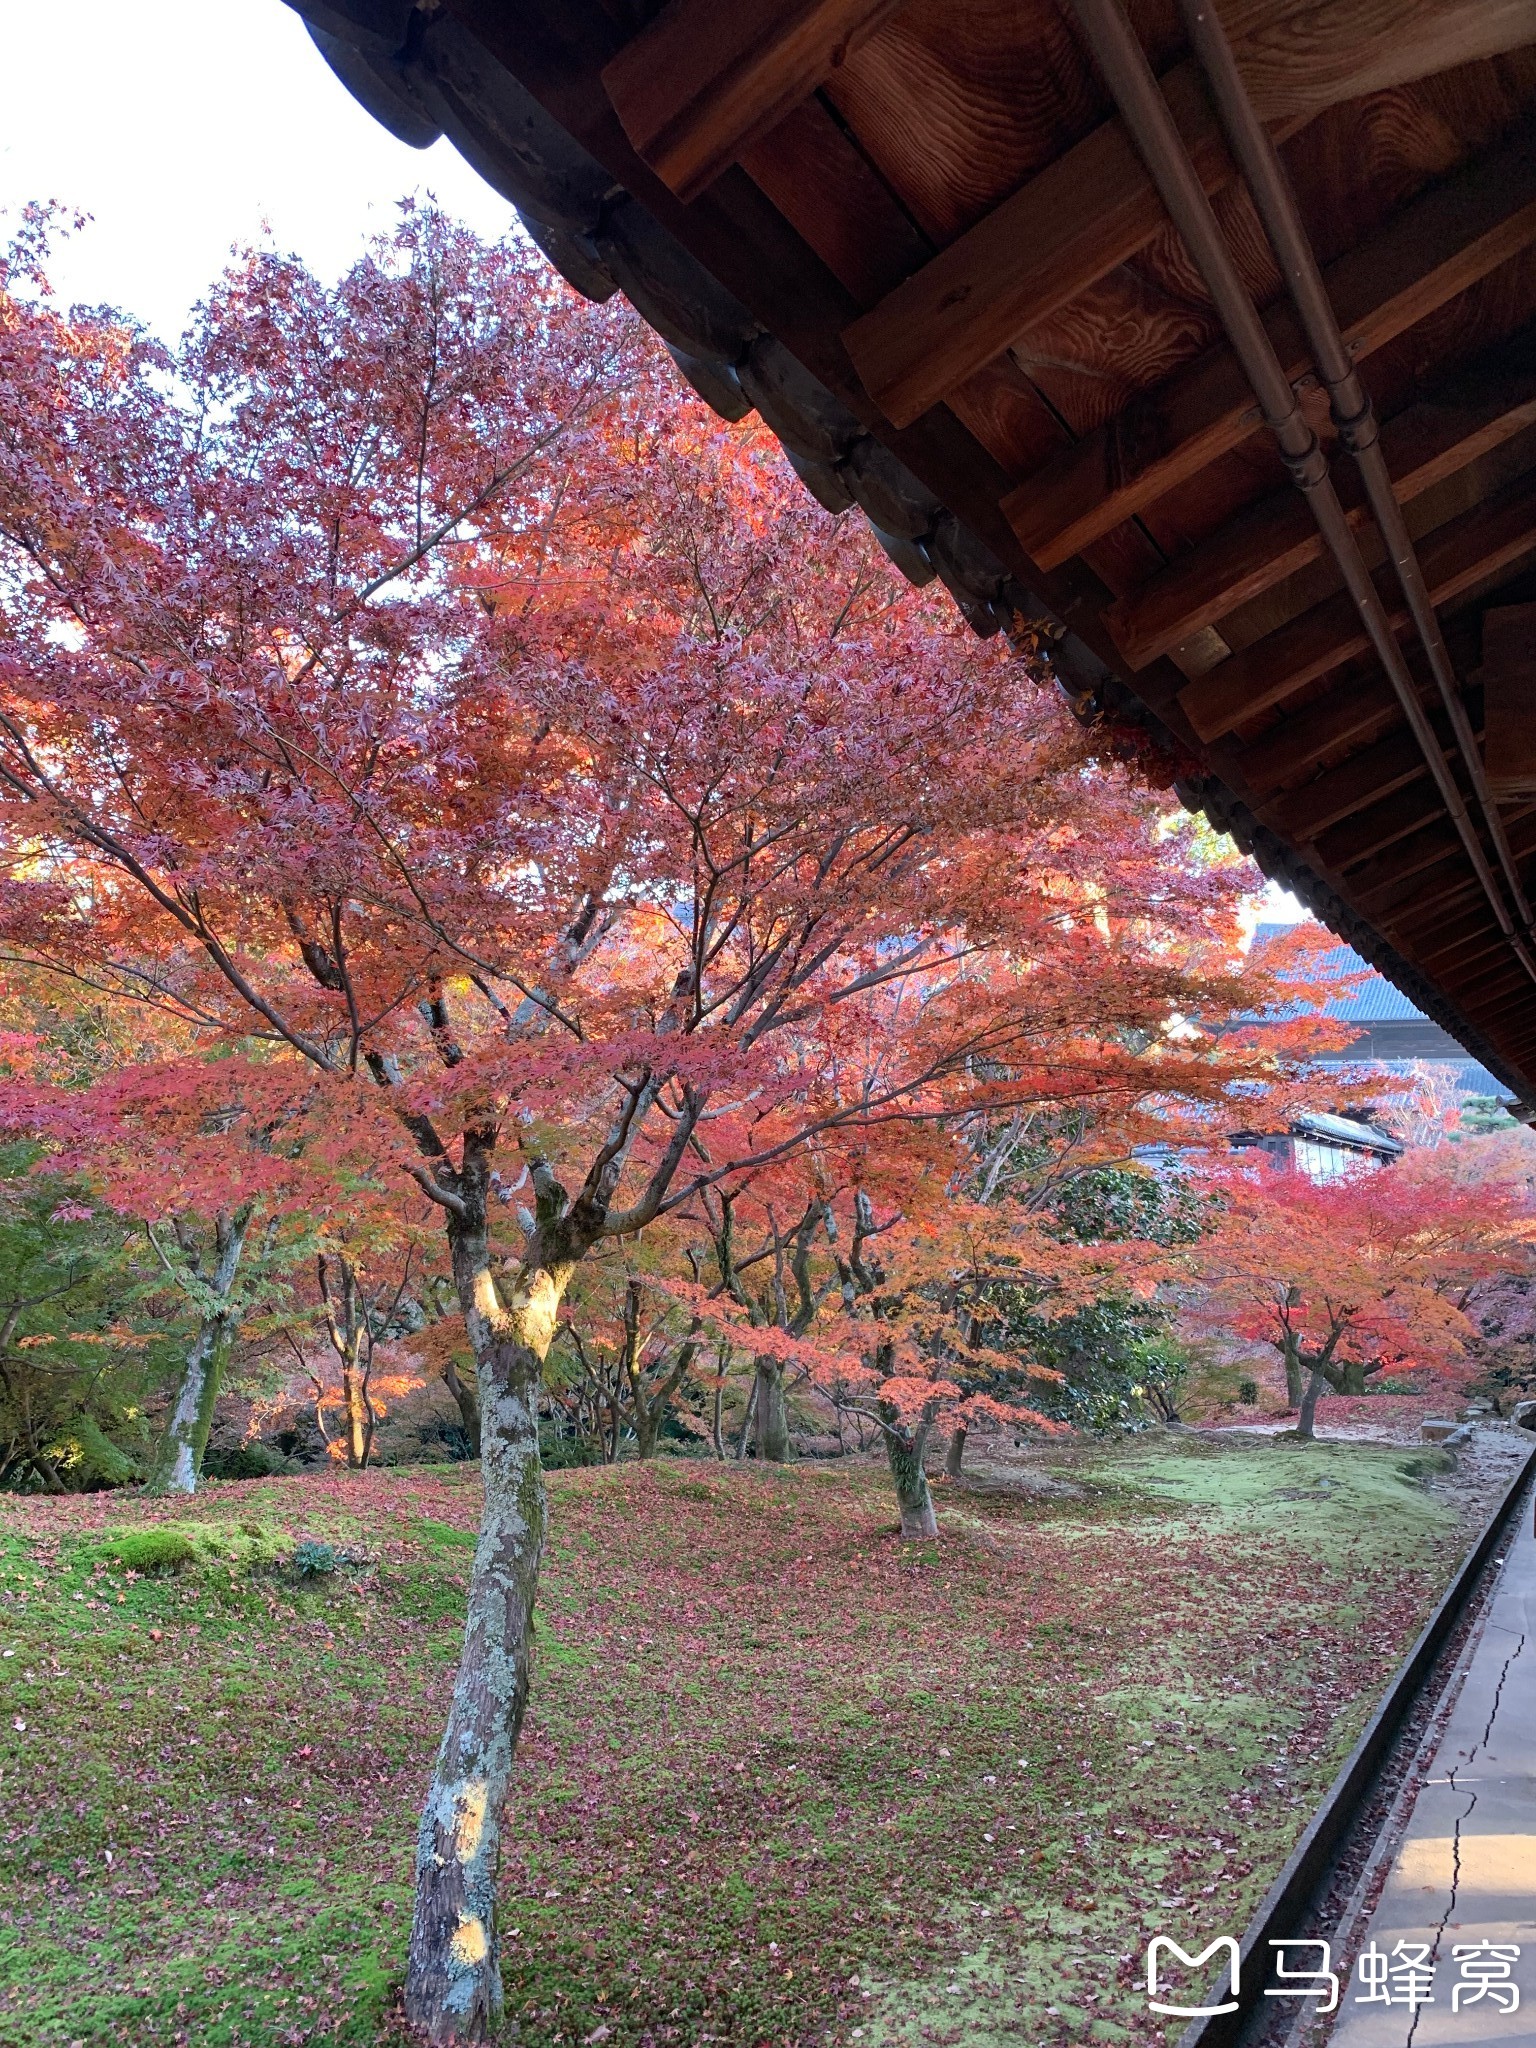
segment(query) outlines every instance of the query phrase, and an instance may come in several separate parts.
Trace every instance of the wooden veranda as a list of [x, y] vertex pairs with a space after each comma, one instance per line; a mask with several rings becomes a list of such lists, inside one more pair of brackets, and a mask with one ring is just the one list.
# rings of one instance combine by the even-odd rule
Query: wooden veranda
[[1037, 631], [1082, 716], [1113, 721], [1180, 789], [1530, 1104], [1536, 1101], [1536, 246], [1536, 0], [862, 0], [295, 0], [334, 69], [380, 120], [416, 145], [443, 133], [513, 202], [550, 258], [591, 297], [622, 289], [669, 343], [685, 375], [727, 417], [757, 408], [824, 504], [861, 505], [908, 576], [943, 578], [977, 631]]

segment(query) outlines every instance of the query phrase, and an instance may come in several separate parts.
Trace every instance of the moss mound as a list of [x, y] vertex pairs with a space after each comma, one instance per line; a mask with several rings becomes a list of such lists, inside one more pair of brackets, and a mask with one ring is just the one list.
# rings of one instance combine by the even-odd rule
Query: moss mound
[[196, 1567], [222, 1567], [225, 1571], [273, 1568], [288, 1562], [294, 1540], [284, 1531], [256, 1523], [226, 1524], [185, 1522], [150, 1525], [125, 1530], [82, 1544], [76, 1552], [77, 1562], [87, 1568], [102, 1566], [114, 1571], [130, 1571], [146, 1576], [179, 1572]]
[[89, 1546], [91, 1562], [99, 1561], [115, 1569], [147, 1575], [179, 1572], [195, 1561], [196, 1548], [184, 1533], [171, 1528], [145, 1528], [129, 1531]]

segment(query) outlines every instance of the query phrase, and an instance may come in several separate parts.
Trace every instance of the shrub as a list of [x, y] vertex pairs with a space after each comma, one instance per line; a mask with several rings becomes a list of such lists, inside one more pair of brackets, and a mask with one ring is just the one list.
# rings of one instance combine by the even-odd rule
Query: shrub
[[105, 1562], [114, 1568], [146, 1575], [178, 1572], [193, 1562], [196, 1554], [192, 1542], [181, 1532], [168, 1528], [148, 1528], [127, 1532], [91, 1546], [91, 1559]]
[[541, 1465], [547, 1470], [563, 1470], [597, 1465], [603, 1461], [596, 1446], [584, 1437], [563, 1433], [547, 1419], [541, 1419], [539, 1427]]
[[335, 1548], [327, 1543], [308, 1539], [299, 1544], [293, 1555], [293, 1567], [302, 1576], [310, 1578], [332, 1575], [338, 1568], [340, 1559]]
[[204, 1474], [209, 1478], [231, 1481], [275, 1476], [288, 1470], [287, 1461], [276, 1448], [258, 1439], [215, 1444], [210, 1440], [204, 1463]]
[[1256, 1405], [1259, 1399], [1259, 1389], [1257, 1384], [1252, 1378], [1243, 1378], [1238, 1381], [1238, 1400], [1241, 1405]]

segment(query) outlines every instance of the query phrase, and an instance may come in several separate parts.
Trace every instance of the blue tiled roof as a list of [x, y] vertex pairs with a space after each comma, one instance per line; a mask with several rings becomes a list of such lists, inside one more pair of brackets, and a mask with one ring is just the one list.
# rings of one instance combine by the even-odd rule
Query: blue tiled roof
[[[1368, 965], [1349, 946], [1339, 945], [1316, 957], [1316, 978], [1363, 976], [1350, 990], [1328, 1000], [1321, 1013], [1330, 1019], [1365, 1024], [1387, 1021], [1431, 1022], [1396, 987]], [[1257, 959], [1267, 945], [1295, 928], [1289, 924], [1260, 924], [1255, 930], [1251, 955]]]

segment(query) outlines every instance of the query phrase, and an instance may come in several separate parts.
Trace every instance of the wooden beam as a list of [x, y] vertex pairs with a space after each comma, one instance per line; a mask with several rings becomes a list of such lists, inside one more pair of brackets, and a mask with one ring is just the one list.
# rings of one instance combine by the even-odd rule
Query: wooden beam
[[634, 150], [676, 195], [686, 201], [697, 197], [754, 141], [765, 135], [832, 75], [854, 48], [902, 4], [901, 0], [683, 0], [673, 0], [602, 69], [601, 80]]
[[1536, 795], [1536, 604], [1490, 609], [1483, 617], [1483, 662], [1481, 673], [1484, 696], [1486, 774], [1490, 791], [1498, 799]]
[[1392, 849], [1396, 873], [1407, 875], [1431, 863], [1462, 844], [1447, 816], [1437, 790], [1430, 786], [1409, 785], [1360, 809], [1316, 837], [1317, 856], [1332, 872], [1349, 873]]
[[[1145, 245], [1165, 223], [1163, 207], [1121, 122], [1112, 119], [1057, 159], [846, 330], [843, 338], [867, 391], [895, 424], [904, 426]], [[1251, 0], [1222, 12], [1261, 116], [1282, 143], [1323, 107], [1375, 88], [1378, 77], [1398, 83], [1536, 39], [1536, 0], [1368, 0], [1320, 7], [1315, 0]], [[1159, 81], [1201, 182], [1212, 193], [1233, 175], [1195, 65], [1185, 61]]]
[[1500, 1040], [1522, 1042], [1528, 1033], [1533, 1009], [1536, 1005], [1536, 988], [1524, 972], [1518, 968], [1495, 988], [1479, 989], [1475, 994], [1475, 1005], [1466, 1012], [1469, 1021], [1500, 1051]]
[[[1447, 822], [1426, 828], [1425, 842], [1411, 849], [1400, 844], [1352, 874], [1342, 886], [1353, 906], [1382, 924], [1410, 917], [1421, 919], [1449, 902], [1465, 898], [1487, 903], [1455, 830]], [[1530, 825], [1517, 829], [1520, 822], [1530, 820], [1528, 809], [1505, 818], [1515, 857], [1524, 859], [1532, 850]], [[1421, 857], [1430, 851], [1428, 839], [1436, 833], [1442, 835], [1442, 854], [1431, 863]], [[1436, 915], [1436, 930], [1444, 919]]]
[[[1352, 600], [1342, 590], [1184, 687], [1178, 701], [1196, 733], [1206, 741], [1216, 739], [1369, 647], [1369, 640]], [[1419, 541], [1418, 552], [1433, 604], [1443, 604], [1536, 548], [1536, 477], [1528, 474]], [[1408, 622], [1399, 589], [1387, 570], [1375, 579], [1396, 631]]]
[[[1260, 424], [1257, 405], [1234, 355], [1219, 344], [1049, 463], [1004, 498], [1001, 507], [1032, 561], [1046, 568], [1057, 566], [1235, 446]], [[1325, 277], [1346, 338], [1357, 360], [1375, 351], [1536, 240], [1536, 133], [1528, 126], [1454, 179], [1423, 193], [1392, 219], [1380, 234], [1328, 265]], [[1304, 335], [1288, 300], [1269, 307], [1263, 321], [1288, 375], [1301, 376], [1309, 360]]]
[[1469, 913], [1459, 920], [1449, 921], [1442, 929], [1443, 943], [1437, 941], [1433, 950], [1417, 954], [1415, 964], [1434, 980], [1452, 976], [1460, 967], [1468, 967], [1502, 950], [1507, 944], [1485, 906], [1483, 913]]
[[[1039, 324], [1145, 246], [1166, 222], [1163, 206], [1122, 123], [1117, 118], [1088, 134], [846, 329], [842, 339], [868, 393], [895, 424], [906, 426]], [[1196, 65], [1186, 60], [1162, 81], [1165, 97], [1203, 187], [1215, 193], [1235, 174]]]
[[[1323, 547], [1312, 513], [1296, 489], [1289, 486], [1257, 503], [1108, 611], [1106, 619], [1126, 660], [1137, 670], [1319, 557]], [[1456, 379], [1449, 391], [1414, 403], [1381, 425], [1379, 440], [1399, 501], [1405, 505], [1536, 421], [1536, 330], [1530, 329]], [[1368, 517], [1354, 463], [1336, 458], [1335, 477], [1352, 526], [1366, 525]]]
[[1464, 950], [1471, 957], [1476, 949], [1487, 950], [1503, 941], [1490, 908], [1485, 901], [1454, 918], [1437, 920], [1433, 932], [1415, 951], [1415, 963], [1427, 970], [1431, 962], [1450, 958]]
[[1465, 851], [1459, 842], [1428, 870], [1404, 874], [1395, 861], [1378, 862], [1373, 869], [1353, 877], [1348, 887], [1348, 901], [1381, 928], [1388, 929], [1408, 917], [1417, 918], [1464, 898], [1485, 901], [1481, 887], [1466, 860]]
[[1303, 786], [1266, 805], [1258, 814], [1262, 822], [1300, 842], [1307, 842], [1359, 811], [1429, 774], [1428, 766], [1412, 734], [1402, 728]]
[[[1387, 679], [1377, 671], [1362, 677], [1281, 720], [1241, 750], [1232, 747], [1233, 764], [1261, 802], [1297, 785], [1318, 762], [1339, 748], [1364, 739], [1401, 718], [1401, 711]], [[1213, 749], [1213, 765], [1222, 770], [1228, 749]]]
[[[602, 83], [634, 150], [681, 200], [692, 200], [757, 141], [834, 76], [850, 54], [903, 4], [903, 0], [673, 0], [601, 70]], [[1536, 41], [1536, 0], [1314, 0], [1234, 0], [1222, 10], [1241, 68], [1261, 117], [1292, 131], [1326, 106]], [[1138, 158], [1131, 156], [1116, 201], [1130, 182], [1152, 192]], [[1134, 253], [1160, 226], [1160, 212], [1125, 254]], [[1022, 331], [1015, 325], [994, 354]]]
[[1475, 974], [1469, 975], [1458, 983], [1457, 996], [1459, 1001], [1475, 1004], [1482, 1017], [1506, 1015], [1511, 1007], [1524, 996], [1526, 1004], [1536, 1003], [1536, 988], [1507, 947], [1504, 960], [1492, 960]]
[[1536, 4], [1531, 0], [1330, 0], [1303, 0], [1301, 5], [1277, 4], [1277, 0], [1224, 0], [1220, 11], [1250, 94], [1266, 116], [1283, 111], [1312, 113], [1337, 102], [1402, 84], [1536, 41]]

